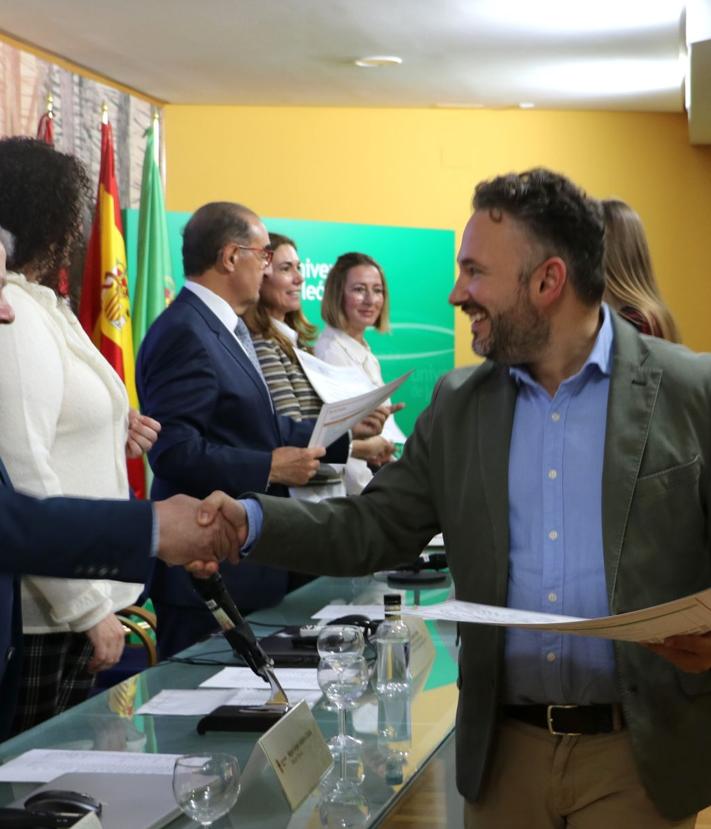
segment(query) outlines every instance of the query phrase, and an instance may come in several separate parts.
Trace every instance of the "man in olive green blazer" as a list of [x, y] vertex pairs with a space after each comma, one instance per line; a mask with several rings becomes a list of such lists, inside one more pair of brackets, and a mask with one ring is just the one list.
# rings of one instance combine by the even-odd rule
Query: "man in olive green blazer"
[[[354, 575], [411, 562], [436, 532], [442, 531], [458, 600], [506, 606], [509, 591], [510, 519], [509, 455], [519, 389], [508, 367], [523, 364], [553, 399], [561, 382], [579, 372], [601, 327], [601, 284], [588, 293], [573, 278], [569, 243], [583, 233], [574, 224], [567, 240], [537, 231], [537, 211], [567, 209], [572, 183], [543, 170], [492, 182], [523, 218], [513, 218], [506, 207], [492, 206], [477, 189], [474, 214], [465, 231], [459, 255], [459, 278], [450, 299], [471, 317], [475, 351], [490, 359], [477, 367], [456, 370], [442, 378], [406, 445], [402, 460], [383, 468], [361, 496], [312, 504], [260, 497], [244, 502], [251, 521], [240, 530], [249, 556], [258, 561], [322, 574]], [[602, 519], [600, 561], [611, 614], [630, 611], [705, 589], [711, 585], [709, 467], [711, 460], [711, 358], [640, 334], [613, 314], [600, 503], [590, 503]], [[647, 804], [637, 805], [639, 796], [617, 808], [605, 827], [693, 826], [693, 813], [711, 803], [711, 649], [708, 635], [695, 635], [653, 646], [616, 642], [614, 648], [615, 705], [624, 713], [624, 738], [635, 760], [631, 764]], [[492, 781], [492, 764], [509, 710], [502, 703], [505, 633], [501, 628], [461, 624], [460, 699], [456, 726], [458, 787], [470, 805], [487, 798]], [[596, 818], [574, 824], [564, 809], [549, 823], [522, 816], [533, 804], [522, 803], [519, 822], [478, 821], [477, 813], [467, 814], [472, 826], [596, 826]], [[599, 271], [603, 230], [589, 245], [592, 272]], [[618, 791], [590, 795], [591, 809], [607, 799], [614, 804]], [[574, 747], [576, 736], [555, 737], [540, 729], [541, 738]], [[594, 202], [583, 206], [594, 229], [598, 227]], [[531, 189], [537, 192], [543, 206], [526, 202]], [[233, 520], [247, 522], [239, 502]]]

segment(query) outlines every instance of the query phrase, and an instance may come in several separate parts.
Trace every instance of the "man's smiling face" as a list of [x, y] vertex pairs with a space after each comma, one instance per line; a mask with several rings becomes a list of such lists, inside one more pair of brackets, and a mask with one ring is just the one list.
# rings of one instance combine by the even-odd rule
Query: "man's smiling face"
[[547, 341], [550, 333], [548, 320], [532, 303], [530, 288], [532, 275], [543, 263], [541, 255], [521, 224], [504, 213], [495, 221], [487, 210], [474, 212], [465, 229], [458, 257], [459, 276], [448, 300], [469, 316], [473, 338], [472, 347], [477, 354], [508, 365], [526, 363], [532, 360]]

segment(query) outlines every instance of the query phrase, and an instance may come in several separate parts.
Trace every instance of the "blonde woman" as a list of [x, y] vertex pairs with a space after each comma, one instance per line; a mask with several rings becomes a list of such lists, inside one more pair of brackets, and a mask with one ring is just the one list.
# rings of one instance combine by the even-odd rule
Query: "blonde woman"
[[[357, 367], [374, 386], [384, 385], [379, 361], [372, 352], [365, 338], [365, 331], [371, 327], [382, 333], [389, 331], [389, 297], [386, 279], [382, 267], [371, 257], [363, 253], [351, 252], [340, 255], [329, 272], [325, 285], [321, 310], [322, 316], [327, 325], [315, 345], [313, 354], [329, 364]], [[358, 493], [373, 476], [366, 462], [355, 458], [350, 460], [346, 470], [346, 487], [349, 494]], [[390, 408], [391, 413], [403, 408], [404, 404], [391, 405], [389, 399], [384, 405]]]
[[606, 287], [604, 299], [614, 310], [643, 333], [659, 337], [674, 342], [680, 342], [678, 329], [670, 311], [662, 299], [655, 277], [645, 231], [639, 215], [623, 201], [616, 199], [609, 199], [601, 201], [605, 223], [605, 257]]

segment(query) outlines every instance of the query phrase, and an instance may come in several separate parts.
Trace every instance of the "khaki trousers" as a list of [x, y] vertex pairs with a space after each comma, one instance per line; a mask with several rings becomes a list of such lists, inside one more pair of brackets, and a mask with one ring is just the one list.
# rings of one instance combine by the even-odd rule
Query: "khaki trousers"
[[671, 821], [661, 816], [649, 798], [638, 777], [627, 730], [606, 734], [571, 737], [556, 737], [541, 728], [507, 718], [500, 727], [491, 769], [481, 799], [475, 803], [465, 802], [465, 829], [639, 829], [694, 829], [696, 814], [680, 821]]

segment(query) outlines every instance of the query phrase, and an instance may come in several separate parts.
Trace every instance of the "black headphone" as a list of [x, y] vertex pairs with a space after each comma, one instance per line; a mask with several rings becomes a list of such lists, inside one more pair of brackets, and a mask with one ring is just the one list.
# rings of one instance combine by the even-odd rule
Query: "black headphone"
[[101, 802], [90, 796], [79, 792], [63, 790], [43, 790], [28, 797], [24, 802], [25, 809], [5, 808], [0, 809], [0, 827], [12, 827], [12, 829], [62, 829], [73, 826], [76, 822], [87, 814], [93, 813], [100, 817], [102, 810]]

